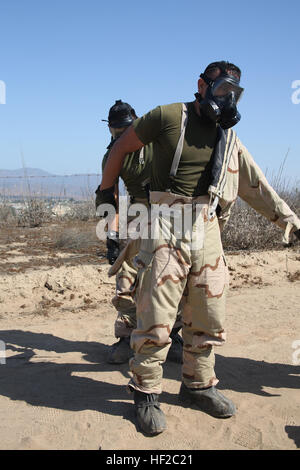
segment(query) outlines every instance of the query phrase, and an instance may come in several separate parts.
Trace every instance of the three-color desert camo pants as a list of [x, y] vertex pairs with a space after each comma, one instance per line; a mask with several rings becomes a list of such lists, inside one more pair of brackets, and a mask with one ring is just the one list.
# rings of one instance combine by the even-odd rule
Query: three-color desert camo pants
[[115, 295], [112, 300], [112, 302], [118, 313], [114, 326], [114, 333], [117, 338], [126, 337], [130, 336], [133, 329], [136, 328], [136, 305], [132, 293], [136, 281], [137, 269], [133, 264], [133, 259], [139, 251], [140, 244], [140, 240], [138, 239], [131, 244], [131, 253], [127, 255], [123, 262], [120, 270], [116, 275], [116, 290]]
[[[139, 267], [137, 278], [135, 294], [137, 310], [137, 326], [131, 336], [131, 346], [136, 353], [130, 361], [130, 368], [133, 375], [129, 385], [138, 390], [148, 393], [162, 393], [162, 364], [165, 360], [171, 343], [169, 335], [176, 320], [178, 306], [181, 299], [183, 304], [182, 317], [182, 333], [184, 344], [182, 375], [183, 382], [190, 388], [204, 388], [218, 383], [214, 370], [215, 361], [214, 352], [214, 345], [222, 345], [225, 341], [224, 321], [225, 317], [225, 299], [228, 282], [228, 272], [222, 246], [219, 226], [217, 216], [209, 217], [209, 196], [193, 198], [185, 197], [165, 192], [151, 192], [151, 204], [166, 204], [170, 207], [178, 207], [177, 214], [168, 218], [158, 215], [155, 223], [159, 225], [159, 236], [141, 240], [140, 251], [135, 261]], [[188, 203], [193, 215], [192, 229], [189, 234], [181, 234], [180, 239], [176, 234], [176, 224], [175, 219]], [[197, 234], [196, 243], [191, 243]]]
[[[118, 313], [114, 326], [114, 333], [117, 338], [125, 337], [129, 337], [137, 325], [136, 318], [136, 305], [134, 295], [138, 269], [134, 261], [135, 257], [139, 254], [141, 241], [139, 237], [138, 239], [131, 239], [129, 245], [127, 240], [123, 240], [121, 245], [123, 251], [115, 264], [120, 266], [116, 274], [116, 290], [112, 302]], [[176, 314], [176, 321], [174, 326], [180, 328], [181, 326], [181, 310], [179, 305]], [[149, 209], [149, 204], [147, 199], [135, 199], [135, 204], [142, 204], [147, 209]], [[127, 219], [128, 226], [136, 218], [130, 215]], [[113, 271], [114, 267], [109, 271]]]
[[[137, 271], [137, 267], [132, 263], [140, 248], [140, 239], [131, 240], [130, 248], [126, 250], [126, 254], [122, 259], [121, 266], [116, 275], [116, 288], [115, 295], [111, 301], [118, 312], [117, 318], [114, 325], [114, 333], [117, 338], [125, 337], [129, 337], [133, 329], [136, 328], [136, 305], [133, 296], [133, 289], [136, 281]], [[135, 199], [135, 203], [143, 205], [148, 208], [149, 204], [147, 199]], [[126, 239], [120, 241], [121, 248], [124, 249], [127, 243]], [[126, 221], [128, 225], [135, 219], [129, 216]]]

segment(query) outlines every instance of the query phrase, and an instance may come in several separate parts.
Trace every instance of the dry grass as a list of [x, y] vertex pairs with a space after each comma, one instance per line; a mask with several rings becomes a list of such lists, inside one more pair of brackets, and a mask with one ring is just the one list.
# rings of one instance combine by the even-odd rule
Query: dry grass
[[17, 225], [23, 227], [39, 227], [44, 223], [49, 221], [51, 217], [51, 211], [44, 201], [36, 198], [30, 198], [25, 201], [24, 208], [20, 210], [16, 216], [17, 221]]
[[233, 208], [231, 216], [226, 226], [222, 235], [223, 247], [228, 251], [256, 249], [255, 250], [278, 248], [281, 245], [282, 231], [274, 224], [270, 222], [242, 201], [238, 200]]
[[15, 210], [10, 203], [4, 200], [0, 203], [0, 226], [7, 225], [23, 227], [39, 227], [52, 220], [58, 221], [60, 220], [81, 221], [96, 220], [96, 215], [95, 204], [92, 200], [80, 202], [75, 202], [65, 205], [66, 209], [67, 209], [65, 213], [57, 214], [53, 212], [51, 205], [44, 200], [36, 197], [33, 197], [24, 199], [23, 206], [20, 210]]
[[[223, 245], [227, 251], [244, 250], [262, 250], [282, 248], [282, 230], [277, 226], [258, 213], [243, 201], [239, 198], [233, 208], [231, 216], [226, 226], [222, 235]], [[297, 186], [289, 190], [284, 185], [277, 182], [279, 186], [276, 190], [277, 193], [299, 217], [300, 215], [300, 193]], [[276, 188], [275, 183], [272, 187]]]
[[66, 228], [57, 234], [54, 240], [53, 244], [54, 248], [58, 249], [69, 250], [81, 250], [85, 248], [89, 248], [95, 245], [99, 245], [99, 241], [96, 236], [95, 231], [91, 231], [89, 230], [83, 231], [79, 228], [73, 227], [75, 228]]
[[[49, 204], [44, 200], [33, 196], [24, 200], [24, 206], [21, 210], [17, 211], [4, 200], [0, 205], [0, 226], [39, 227], [50, 222], [69, 222], [73, 228], [65, 229], [56, 235], [55, 247], [65, 249], [79, 249], [91, 246], [96, 243], [95, 234], [77, 229], [76, 222], [97, 221], [94, 198], [90, 197], [84, 201], [74, 201], [61, 206], [69, 209], [63, 214], [54, 215]], [[242, 201], [239, 198], [233, 208], [231, 216], [222, 235], [224, 249], [228, 251], [249, 250], [262, 250], [282, 248], [282, 230], [268, 220]], [[270, 182], [278, 194], [299, 217], [300, 215], [300, 192], [297, 183], [292, 190], [282, 179], [280, 174]]]
[[47, 222], [51, 219], [51, 211], [48, 206], [43, 200], [35, 198], [29, 198], [24, 201], [23, 208], [17, 211], [9, 203], [4, 200], [0, 205], [0, 226], [7, 225], [23, 227], [38, 227]]
[[66, 216], [68, 219], [85, 221], [90, 220], [92, 220], [96, 218], [96, 213], [95, 204], [94, 200], [91, 199], [89, 200], [74, 204], [72, 204], [70, 214], [69, 212]]
[[4, 203], [1, 203], [0, 206], [0, 224], [10, 224], [14, 222], [16, 217], [16, 213], [13, 207], [10, 206]]

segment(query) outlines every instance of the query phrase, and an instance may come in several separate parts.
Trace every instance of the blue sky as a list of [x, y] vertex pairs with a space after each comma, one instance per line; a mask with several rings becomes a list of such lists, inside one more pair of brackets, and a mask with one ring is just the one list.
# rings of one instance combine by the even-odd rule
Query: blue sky
[[221, 1], [205, 2], [190, 0], [115, 1], [89, 0], [0, 0], [0, 79], [6, 83], [6, 105], [0, 104], [0, 168], [13, 169], [22, 167], [21, 153], [23, 153], [26, 166], [40, 168], [55, 174], [88, 173], [99, 172], [102, 157], [110, 138], [106, 123], [101, 122], [116, 99], [127, 101], [136, 109], [137, 114], [141, 115], [159, 104], [193, 100], [199, 74], [211, 61], [225, 59], [234, 62], [242, 68], [242, 82], [245, 92], [239, 108], [243, 118], [235, 129], [262, 169], [270, 176], [277, 173], [289, 149], [284, 169], [285, 178], [295, 181], [300, 180], [300, 104], [292, 104], [292, 82], [300, 80], [299, 29], [300, 4], [299, 0], [273, 1]]

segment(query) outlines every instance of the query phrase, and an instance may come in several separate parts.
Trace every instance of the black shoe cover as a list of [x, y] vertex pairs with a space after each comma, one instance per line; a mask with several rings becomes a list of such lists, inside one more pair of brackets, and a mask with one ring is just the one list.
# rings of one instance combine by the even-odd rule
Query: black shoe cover
[[122, 364], [128, 362], [129, 359], [134, 355], [134, 351], [130, 348], [130, 337], [123, 337], [119, 339], [119, 341], [112, 345], [109, 352], [107, 359], [107, 362], [113, 364]]
[[205, 412], [210, 415], [219, 418], [228, 418], [234, 415], [236, 411], [234, 403], [219, 392], [214, 386], [204, 389], [194, 389], [189, 388], [182, 382], [179, 394], [179, 399], [183, 404], [188, 405], [195, 404], [201, 411]]
[[146, 434], [150, 435], [154, 435], [158, 434], [162, 432], [166, 429], [166, 423], [164, 414], [160, 408], [160, 405], [158, 401], [158, 394], [153, 394], [143, 393], [134, 389], [134, 398], [135, 408], [137, 419], [138, 424], [142, 431]]

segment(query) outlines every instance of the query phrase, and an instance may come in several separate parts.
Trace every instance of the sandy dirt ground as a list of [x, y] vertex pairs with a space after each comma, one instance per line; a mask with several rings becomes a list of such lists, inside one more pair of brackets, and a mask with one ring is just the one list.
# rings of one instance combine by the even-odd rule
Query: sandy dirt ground
[[226, 253], [232, 283], [228, 299], [227, 327], [228, 339], [224, 346], [216, 349], [216, 372], [219, 379], [219, 390], [234, 401], [237, 407], [237, 415], [227, 420], [217, 420], [197, 410], [180, 406], [177, 399], [181, 381], [181, 366], [170, 362], [164, 364], [164, 391], [161, 396], [161, 406], [166, 416], [168, 429], [156, 437], [147, 437], [136, 428], [132, 399], [125, 389], [130, 376], [127, 364], [116, 366], [105, 363], [110, 344], [115, 342], [113, 327], [116, 314], [110, 302], [114, 289], [114, 280], [107, 277], [108, 266], [101, 255], [102, 249], [97, 239], [91, 239], [92, 227], [83, 223], [75, 232], [68, 224], [31, 229], [2, 229], [0, 236], [0, 337], [2, 352], [0, 359], [0, 449], [106, 449], [158, 449], [162, 450], [191, 449], [232, 449], [243, 450], [298, 449], [300, 445], [300, 244], [284, 250], [250, 253]]

